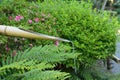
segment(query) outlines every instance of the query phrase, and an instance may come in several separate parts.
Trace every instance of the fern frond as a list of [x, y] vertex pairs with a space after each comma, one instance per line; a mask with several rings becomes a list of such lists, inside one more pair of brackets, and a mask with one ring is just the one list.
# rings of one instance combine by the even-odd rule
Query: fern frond
[[25, 73], [23, 72], [28, 71], [33, 69], [37, 69], [42, 70], [54, 68], [54, 65], [46, 63], [40, 63], [36, 64], [36, 62], [32, 60], [30, 61], [25, 61], [15, 62], [9, 65], [6, 65], [2, 67], [0, 67], [0, 76], [7, 75], [8, 73], [12, 73], [10, 74], [14, 73], [13, 70], [15, 70], [15, 73]]
[[[35, 64], [30, 65], [29, 66], [27, 64], [31, 62], [27, 62], [25, 66], [25, 63], [22, 65], [22, 64], [21, 65], [16, 65], [15, 63], [11, 65], [14, 65], [14, 66], [10, 66], [10, 65], [7, 66], [6, 64], [6, 67], [3, 67], [2, 70], [0, 70], [0, 71], [3, 71], [3, 70], [9, 70], [9, 71], [6, 71], [6, 74], [1, 75], [1, 76], [6, 75], [7, 73], [11, 73], [12, 75], [10, 75], [8, 74], [5, 79], [7, 79], [7, 80], [13, 80], [13, 79], [16, 80], [17, 79], [18, 80], [18, 78], [23, 78], [24, 76], [26, 76], [27, 73], [31, 73], [31, 74], [34, 74], [34, 71], [36, 71], [36, 69], [40, 71], [44, 71], [45, 69], [51, 69], [54, 68], [54, 65], [51, 65], [52, 64], [40, 63], [40, 64], [37, 64], [35, 65]], [[12, 73], [13, 69], [16, 71]], [[22, 70], [22, 69], [24, 69]], [[24, 71], [22, 72], [22, 71]], [[28, 72], [26, 73], [26, 72]], [[15, 79], [15, 78], [17, 78]], [[19, 64], [19, 63], [18, 63]], [[23, 65], [24, 65], [24, 66]], [[12, 69], [11, 69], [12, 68]], [[5, 71], [4, 71], [5, 72]], [[19, 72], [18, 72], [19, 71]]]
[[[76, 57], [78, 57], [79, 53], [72, 53], [68, 52], [68, 53], [64, 50], [63, 49], [59, 49], [59, 47], [48, 45], [43, 47], [42, 46], [36, 47], [31, 48], [33, 49], [28, 49], [23, 52], [19, 52], [15, 57], [10, 56], [6, 58], [6, 60], [3, 59], [2, 66], [1, 68], [0, 66], [0, 76], [4, 78], [3, 79], [9, 80], [13, 80], [13, 76], [15, 80], [16, 77], [16, 80], [19, 78], [21, 78], [20, 80], [23, 78], [23, 80], [26, 80], [26, 78], [32, 77], [29, 79], [34, 80], [35, 77], [35, 80], [63, 80], [69, 77], [69, 74], [64, 72], [56, 71], [53, 70], [53, 67], [54, 69], [56, 63], [63, 62], [67, 62], [68, 60], [72, 60]], [[28, 78], [27, 80], [29, 80]], [[31, 76], [32, 75], [34, 76]]]
[[37, 68], [36, 70], [28, 72], [24, 74], [26, 76], [21, 80], [64, 80], [70, 77], [69, 73], [62, 72], [58, 71], [39, 71]]
[[77, 56], [81, 54], [77, 53], [72, 53], [68, 52], [68, 53], [64, 51], [62, 51], [58, 48], [60, 47], [52, 46], [54, 45], [50, 46], [52, 45], [48, 45], [43, 47], [42, 46], [36, 47], [31, 48], [33, 49], [28, 49], [23, 52], [18, 52], [17, 56], [15, 56], [12, 60], [12, 57], [8, 57], [10, 58], [6, 59], [6, 62], [3, 62], [4, 66], [5, 64], [9, 64], [13, 62], [17, 62], [23, 60], [37, 60], [39, 62], [46, 62], [44, 63], [49, 62], [53, 63], [58, 62], [65, 61], [69, 59], [73, 59]]

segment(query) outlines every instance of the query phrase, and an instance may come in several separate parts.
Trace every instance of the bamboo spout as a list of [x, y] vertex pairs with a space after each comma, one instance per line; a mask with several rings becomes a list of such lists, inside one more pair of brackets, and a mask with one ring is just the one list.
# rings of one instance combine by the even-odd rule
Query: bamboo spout
[[36, 39], [44, 39], [55, 40], [67, 42], [72, 42], [69, 40], [57, 37], [45, 35], [46, 34], [42, 34], [34, 32], [21, 29], [16, 27], [10, 26], [0, 25], [0, 33], [3, 34], [10, 36], [22, 37]]

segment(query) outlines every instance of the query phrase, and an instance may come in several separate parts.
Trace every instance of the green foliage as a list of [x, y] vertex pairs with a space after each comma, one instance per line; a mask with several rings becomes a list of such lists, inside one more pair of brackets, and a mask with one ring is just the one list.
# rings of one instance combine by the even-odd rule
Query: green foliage
[[[50, 80], [48, 79], [55, 80], [65, 80], [65, 79], [70, 77], [68, 76], [69, 74], [64, 72], [54, 71], [47, 71], [41, 72], [37, 70], [36, 70], [32, 71], [32, 73], [27, 73], [24, 75], [28, 75], [24, 77], [26, 78], [21, 79], [24, 80]], [[34, 74], [33, 75], [34, 72], [36, 73]], [[36, 74], [37, 74], [37, 75], [36, 76]], [[32, 75], [32, 76], [31, 77], [31, 75]]]
[[3, 58], [2, 66], [0, 68], [0, 75], [2, 79], [13, 80], [11, 79], [18, 80], [16, 79], [25, 80], [48, 80], [46, 79], [55, 80], [64, 80], [70, 77], [70, 74], [65, 72], [57, 71], [59, 70], [54, 70], [54, 67], [55, 69], [57, 63], [61, 63], [64, 62], [64, 63], [70, 60], [72, 60], [77, 56], [81, 54], [77, 53], [70, 53], [64, 52], [67, 50], [62, 50], [60, 49], [64, 47], [62, 46], [63, 47], [59, 47], [47, 45], [48, 46], [40, 47], [42, 46], [38, 47], [34, 47], [31, 49], [30, 50], [28, 49], [23, 52], [19, 52], [16, 56], [12, 57], [11, 56], [9, 57], [5, 60]]
[[[1, 9], [0, 7], [0, 15], [1, 13], [0, 18], [1, 16], [0, 21], [0, 25], [6, 25], [19, 27], [27, 30], [31, 30], [33, 31], [42, 33], [54, 36], [58, 36], [57, 31], [56, 33], [56, 29], [54, 29], [56, 22], [55, 19], [56, 21], [55, 17], [54, 17], [49, 13], [44, 13], [43, 11], [39, 10], [38, 11], [39, 7], [35, 4], [37, 3], [27, 1], [25, 0], [3, 0], [0, 5]], [[23, 50], [27, 49], [27, 48], [32, 46], [39, 45], [54, 44], [54, 41], [44, 40], [38, 40], [40, 41], [36, 40], [28, 39], [23, 38], [25, 39], [20, 38], [10, 37], [0, 36], [3, 38], [0, 41], [0, 43], [1, 41], [3, 46], [4, 47], [0, 48], [1, 49], [0, 54], [1, 56], [6, 58], [6, 57], [11, 54], [10, 53], [14, 51]], [[19, 21], [14, 20], [19, 16], [23, 17], [24, 18]], [[32, 23], [29, 23], [29, 20], [32, 20]], [[37, 20], [39, 21], [34, 21]]]
[[[67, 58], [65, 57], [74, 58], [76, 54], [62, 54], [65, 53], [66, 50], [68, 52], [69, 51], [65, 48], [66, 47], [61, 45], [59, 48], [53, 45], [54, 46], [49, 46], [47, 45], [43, 47], [42, 46], [36, 47], [31, 48], [33, 49], [29, 49], [25, 50], [21, 55], [21, 53], [20, 51], [16, 57], [13, 58], [15, 59], [12, 59], [12, 62], [17, 61], [26, 60], [26, 56], [29, 60], [34, 60], [34, 59], [40, 62], [58, 62], [67, 60]], [[8, 57], [8, 59], [6, 59], [6, 62], [9, 62], [11, 58], [12, 57]], [[65, 49], [65, 50], [60, 49], [62, 48]], [[53, 55], [55, 56], [52, 56]]]
[[[74, 42], [75, 46], [75, 49], [80, 52], [83, 53], [83, 61], [86, 63], [90, 63], [95, 60], [91, 60], [93, 59], [96, 59], [105, 58], [109, 55], [114, 54], [115, 50], [116, 36], [116, 29], [119, 25], [118, 26], [117, 18], [114, 18], [116, 17], [110, 15], [110, 13], [106, 12], [101, 12], [103, 11], [97, 12], [96, 10], [92, 10], [92, 4], [89, 2], [87, 3], [83, 1], [80, 2], [76, 1], [59, 1], [61, 0], [55, 1], [48, 1], [50, 0], [43, 2], [42, 4], [38, 4], [38, 6], [42, 6], [40, 8], [40, 10], [45, 12], [47, 13], [51, 13], [57, 19], [56, 28], [59, 29], [59, 33], [58, 31], [59, 36], [69, 39]], [[47, 4], [48, 3], [50, 4]]]
[[[13, 0], [9, 1], [2, 1], [4, 2], [0, 5], [1, 7], [0, 12], [2, 15], [0, 16], [4, 18], [0, 19], [2, 25], [10, 25], [23, 28], [25, 29], [29, 29], [37, 32], [41, 32], [47, 34], [49, 33], [49, 35], [54, 35], [58, 36], [57, 35], [56, 31], [51, 27], [54, 27], [55, 23], [55, 17], [54, 17], [49, 13], [44, 13], [44, 11], [39, 10], [40, 6], [37, 6], [37, 4], [33, 2], [33, 3], [25, 1], [26, 0], [22, 0], [14, 1], [16, 0]], [[14, 20], [16, 16], [17, 16], [20, 15], [24, 17], [24, 19], [20, 21], [16, 21]], [[39, 22], [35, 22], [35, 18], [39, 18]], [[27, 23], [29, 22], [27, 21], [32, 20], [32, 24]], [[13, 18], [9, 19], [10, 15]], [[38, 3], [40, 4], [39, 1]]]
[[[116, 36], [115, 35], [115, 30], [118, 25], [117, 20], [115, 17], [111, 17], [109, 13], [107, 12], [97, 12], [96, 10], [92, 10], [92, 5], [89, 0], [88, 2], [83, 1], [79, 2], [75, 0], [71, 1], [63, 1], [59, 0], [55, 1], [47, 0], [41, 3], [37, 2], [32, 2], [32, 3], [24, 1], [25, 0], [17, 1], [12, 0], [7, 2], [8, 4], [6, 9], [6, 6], [3, 4], [1, 4], [1, 8], [2, 7], [0, 11], [2, 15], [0, 16], [5, 17], [0, 20], [2, 23], [0, 24], [3, 24], [17, 26], [21, 27], [25, 29], [29, 29], [34, 31], [43, 33], [51, 35], [58, 36], [69, 39], [74, 42], [75, 46], [75, 49], [80, 52], [83, 53], [83, 60], [87, 59], [88, 58], [93, 59], [97, 59], [104, 58], [112, 53], [114, 53], [115, 49]], [[48, 44], [52, 43], [54, 42], [44, 41], [35, 41], [31, 43]], [[24, 17], [24, 19], [19, 21], [15, 21], [14, 19], [16, 15], [20, 15]], [[39, 22], [35, 22], [34, 19], [39, 17], [40, 21]], [[28, 23], [28, 20], [33, 20], [34, 22], [31, 24]], [[9, 20], [8, 17], [11, 16], [14, 18], [11, 20]], [[7, 22], [7, 23], [5, 22], [6, 20]], [[15, 3], [13, 4], [10, 3]], [[29, 40], [28, 43], [30, 42]], [[14, 9], [13, 7], [14, 5]], [[24, 5], [24, 9], [23, 7]]]
[[[111, 16], [109, 12], [93, 10], [92, 7], [92, 3], [88, 0], [86, 2], [83, 0], [79, 1], [75, 0], [44, 0], [42, 3], [36, 0], [37, 1], [32, 2], [32, 0], [31, 1], [19, 0], [6, 0], [1, 2], [0, 6], [0, 18], [0, 24], [3, 25], [9, 25], [19, 27], [24, 29], [51, 35], [62, 37], [68, 39], [70, 39], [75, 45], [76, 52], [82, 53], [82, 55], [74, 54], [67, 54], [66, 51], [62, 52], [60, 50], [53, 47], [52, 52], [50, 47], [45, 46], [44, 49], [41, 45], [38, 50], [37, 47], [32, 48], [29, 52], [28, 48], [22, 55], [20, 51], [17, 56], [13, 58], [12, 57], [6, 57], [8, 56], [12, 54], [13, 54], [13, 50], [18, 51], [16, 50], [20, 50], [22, 51], [27, 48], [36, 45], [40, 45], [53, 44], [53, 41], [39, 40], [35, 40], [16, 38], [11, 37], [13, 38], [4, 37], [0, 42], [2, 42], [2, 46], [0, 54], [2, 54], [2, 63], [1, 74], [4, 77], [8, 76], [8, 78], [11, 78], [11, 76], [20, 77], [18, 78], [26, 79], [24, 73], [31, 75], [32, 72], [28, 73], [25, 73], [34, 69], [32, 64], [36, 65], [40, 65], [47, 64], [53, 66], [57, 66], [52, 64], [62, 63], [66, 65], [68, 67], [72, 67], [72, 69], [76, 69], [74, 68], [77, 67], [77, 71], [79, 74], [79, 76], [86, 77], [86, 74], [88, 78], [84, 78], [87, 79], [92, 78], [91, 73], [87, 75], [84, 70], [85, 69], [91, 66], [96, 60], [97, 59], [105, 58], [110, 55], [114, 54], [115, 50], [116, 36], [116, 28], [119, 26], [117, 20], [118, 19], [113, 16]], [[40, 72], [41, 74], [48, 75], [46, 72], [51, 73], [54, 71], [49, 71], [52, 67], [45, 72], [41, 69]], [[14, 72], [14, 70], [20, 71], [20, 74], [16, 73], [12, 73], [10, 77], [7, 75], [12, 72]], [[15, 20], [17, 16], [21, 16], [24, 18], [19, 21]], [[15, 69], [17, 68], [13, 65], [21, 66], [20, 69]], [[38, 71], [38, 72], [36, 70], [36, 76], [38, 74], [39, 70]], [[11, 70], [11, 66], [15, 68]], [[32, 23], [29, 22], [29, 20], [32, 20]], [[38, 19], [38, 21], [34, 20]], [[72, 60], [76, 57], [76, 59]], [[74, 61], [76, 62], [74, 65]], [[28, 67], [28, 63], [30, 64]], [[67, 73], [65, 73], [66, 77]], [[5, 73], [9, 72], [8, 74]], [[53, 78], [56, 79], [56, 77]], [[48, 54], [43, 54], [46, 53]], [[6, 64], [8, 65], [3, 65]], [[58, 73], [59, 74], [60, 70]]]

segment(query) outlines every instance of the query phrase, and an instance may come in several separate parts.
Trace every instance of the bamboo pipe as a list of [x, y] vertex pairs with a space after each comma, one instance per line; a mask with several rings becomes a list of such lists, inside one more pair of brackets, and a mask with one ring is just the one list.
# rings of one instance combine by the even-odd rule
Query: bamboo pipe
[[50, 36], [43, 34], [35, 32], [24, 30], [16, 27], [10, 26], [0, 25], [0, 33], [6, 35], [11, 36], [22, 37], [34, 39], [44, 39], [55, 40], [67, 42], [72, 42], [69, 40], [57, 37], [51, 36]]

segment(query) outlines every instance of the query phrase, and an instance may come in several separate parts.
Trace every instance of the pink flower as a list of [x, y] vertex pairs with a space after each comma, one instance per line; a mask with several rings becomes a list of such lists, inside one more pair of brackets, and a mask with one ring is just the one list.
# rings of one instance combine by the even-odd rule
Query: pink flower
[[28, 23], [31, 24], [32, 24], [32, 20], [28, 20]]
[[11, 48], [7, 47], [5, 48], [8, 53], [10, 50], [10, 49]]
[[35, 22], [39, 22], [39, 18], [35, 18], [34, 20]]
[[11, 16], [9, 16], [9, 20], [12, 20], [14, 18]]
[[5, 45], [5, 49], [7, 53], [8, 51], [9, 53], [10, 49], [8, 46], [9, 45]]
[[25, 17], [19, 15], [17, 16], [16, 16], [14, 20], [17, 21], [19, 21]]
[[24, 17], [19, 15], [18, 17], [21, 19], [25, 18]]
[[58, 46], [59, 45], [59, 41], [57, 41], [59, 40], [55, 41], [55, 45]]

